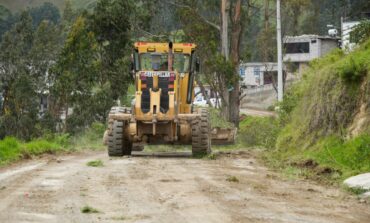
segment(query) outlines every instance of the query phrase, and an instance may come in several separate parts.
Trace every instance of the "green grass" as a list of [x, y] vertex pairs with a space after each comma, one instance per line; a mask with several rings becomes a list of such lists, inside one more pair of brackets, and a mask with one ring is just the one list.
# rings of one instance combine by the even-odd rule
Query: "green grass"
[[349, 187], [344, 187], [344, 189], [356, 195], [361, 195], [367, 192], [368, 192], [370, 191], [362, 188], [357, 187], [353, 188]]
[[0, 165], [9, 163], [10, 162], [15, 161], [21, 158], [21, 146], [19, 142], [19, 141], [12, 137], [6, 137], [5, 139], [0, 141]]
[[7, 137], [0, 141], [0, 166], [5, 165], [10, 163], [21, 159], [39, 155], [46, 153], [55, 153], [59, 151], [67, 151], [68, 149], [59, 144], [57, 140], [53, 140], [37, 139], [30, 142], [25, 143], [20, 141], [13, 137]]
[[81, 133], [78, 134], [70, 139], [70, 145], [72, 145], [75, 151], [76, 150], [87, 150], [85, 149], [94, 150], [99, 150], [103, 148], [104, 148], [103, 144], [103, 135], [105, 130], [105, 126], [103, 124], [99, 123], [93, 123], [90, 128]]
[[81, 213], [89, 214], [94, 213], [100, 213], [100, 211], [94, 208], [87, 205], [81, 208]]
[[304, 153], [305, 156], [314, 160], [322, 166], [327, 166], [335, 170], [340, 172], [342, 179], [355, 175], [366, 172], [370, 172], [370, 135], [366, 134], [347, 140], [343, 140], [338, 137], [333, 136], [325, 138], [315, 145], [313, 149], [309, 150]]
[[219, 110], [215, 108], [208, 108], [210, 115], [211, 127], [213, 128], [217, 127], [224, 128], [232, 128], [233, 126], [233, 124], [229, 122], [226, 121], [220, 114], [220, 110]]
[[281, 129], [278, 118], [273, 117], [248, 117], [240, 123], [240, 129], [238, 135], [239, 139], [243, 146], [250, 147], [260, 147], [270, 149], [275, 148], [276, 140]]
[[[303, 75], [303, 79], [288, 90], [283, 102], [279, 104], [279, 119], [275, 121], [258, 120], [246, 121], [247, 125], [242, 128], [240, 135], [249, 126], [253, 129], [247, 130], [249, 137], [241, 136], [252, 142], [271, 149], [265, 153], [265, 158], [269, 164], [280, 169], [288, 175], [293, 177], [298, 176], [323, 180], [333, 183], [338, 183], [350, 176], [370, 171], [370, 131], [366, 129], [366, 124], [355, 135], [351, 134], [351, 127], [355, 123], [355, 116], [363, 105], [370, 100], [370, 40], [348, 55], [337, 49], [325, 57], [313, 61]], [[364, 123], [370, 122], [370, 117], [367, 112]], [[315, 165], [303, 165], [311, 160]], [[258, 143], [265, 138], [266, 142]], [[274, 126], [279, 126], [276, 130]]]
[[92, 167], [103, 167], [104, 166], [103, 161], [99, 160], [95, 160], [87, 162], [87, 164], [85, 165]]
[[66, 152], [84, 150], [88, 149], [93, 150], [103, 149], [102, 139], [105, 126], [99, 123], [94, 123], [91, 127], [84, 132], [80, 134], [75, 136], [71, 136], [67, 134], [48, 134], [41, 138], [35, 139], [28, 142], [23, 142], [13, 137], [7, 137], [0, 141], [0, 166], [3, 166], [21, 159], [28, 158], [41, 155], [46, 153], [51, 154], [62, 152]]
[[239, 179], [236, 177], [234, 176], [230, 176], [226, 178], [226, 181], [235, 183], [239, 183]]
[[145, 151], [152, 152], [176, 152], [191, 151], [191, 146], [185, 145], [146, 145], [145, 147]]

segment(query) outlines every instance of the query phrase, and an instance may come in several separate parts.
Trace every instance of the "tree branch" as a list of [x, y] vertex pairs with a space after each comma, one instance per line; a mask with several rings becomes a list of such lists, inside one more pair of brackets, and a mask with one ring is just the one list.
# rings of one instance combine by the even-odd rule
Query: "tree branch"
[[205, 23], [218, 30], [219, 32], [220, 30], [220, 26], [208, 20], [200, 14], [193, 9], [193, 8], [188, 5], [186, 5], [170, 1], [164, 1], [169, 4], [170, 4], [179, 8], [186, 8], [192, 11], [196, 12], [196, 13], [201, 20]]

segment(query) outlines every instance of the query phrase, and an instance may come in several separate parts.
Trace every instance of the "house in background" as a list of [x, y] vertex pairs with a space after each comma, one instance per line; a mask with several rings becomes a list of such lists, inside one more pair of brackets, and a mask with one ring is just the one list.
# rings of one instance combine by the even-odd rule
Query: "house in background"
[[241, 79], [241, 83], [240, 83], [242, 87], [247, 87], [260, 86], [265, 85], [272, 84], [272, 75], [277, 75], [277, 63], [267, 62], [266, 63], [262, 62], [254, 62], [250, 63], [241, 63], [239, 66], [240, 75]]
[[342, 49], [351, 51], [352, 50], [354, 49], [355, 45], [355, 43], [351, 42], [350, 34], [359, 23], [360, 25], [360, 22], [358, 21], [344, 21], [342, 20], [341, 26], [342, 34], [341, 38], [342, 44]]
[[336, 37], [327, 36], [309, 35], [304, 35], [300, 36], [289, 36], [285, 37], [284, 42], [284, 54], [283, 59], [284, 63], [290, 63], [292, 71], [298, 70], [298, 73], [301, 74], [303, 69], [306, 68], [309, 62], [317, 58], [324, 56], [336, 48], [339, 48], [340, 44], [340, 38]]

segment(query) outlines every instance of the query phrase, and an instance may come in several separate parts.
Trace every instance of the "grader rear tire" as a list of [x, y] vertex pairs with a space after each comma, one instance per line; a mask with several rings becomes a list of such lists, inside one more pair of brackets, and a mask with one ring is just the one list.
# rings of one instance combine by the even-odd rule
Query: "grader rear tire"
[[212, 153], [211, 152], [211, 130], [209, 112], [205, 109], [201, 109], [199, 112], [201, 116], [197, 119], [193, 120], [192, 125], [192, 152], [193, 156], [201, 156]]
[[125, 122], [115, 120], [112, 125], [112, 129], [108, 136], [108, 155], [111, 156], [116, 156], [131, 155], [132, 148], [132, 144], [129, 140], [125, 135]]

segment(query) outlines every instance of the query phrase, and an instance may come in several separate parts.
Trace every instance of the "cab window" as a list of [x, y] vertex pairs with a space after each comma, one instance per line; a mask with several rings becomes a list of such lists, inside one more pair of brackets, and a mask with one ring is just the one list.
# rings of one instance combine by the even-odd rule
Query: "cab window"
[[176, 70], [181, 73], [188, 73], [190, 69], [190, 55], [186, 54], [179, 53], [175, 53], [174, 56], [174, 65], [173, 69]]
[[168, 69], [168, 54], [150, 53], [142, 53], [144, 54], [140, 54], [140, 68], [141, 70], [145, 70], [152, 71], [150, 70], [159, 71], [167, 71]]

